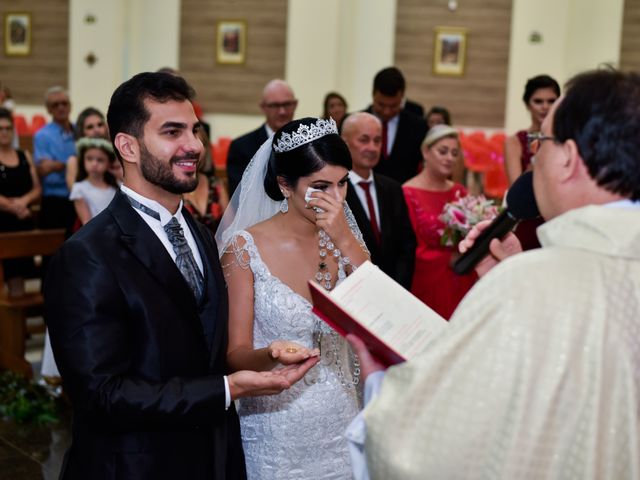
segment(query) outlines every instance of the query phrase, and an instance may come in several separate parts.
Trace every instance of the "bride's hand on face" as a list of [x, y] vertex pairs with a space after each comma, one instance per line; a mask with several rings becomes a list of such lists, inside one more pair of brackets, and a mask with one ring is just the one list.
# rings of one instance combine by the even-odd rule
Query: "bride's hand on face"
[[318, 349], [309, 349], [298, 344], [297, 343], [283, 340], [278, 340], [271, 343], [267, 348], [268, 354], [271, 359], [283, 365], [290, 365], [302, 362], [309, 358], [321, 355]]
[[316, 224], [318, 228], [322, 228], [327, 233], [334, 243], [338, 243], [343, 239], [348, 239], [353, 235], [345, 218], [344, 211], [343, 202], [337, 199], [325, 192], [313, 192], [311, 200], [307, 203], [309, 208], [317, 207], [323, 210], [323, 212], [316, 212]]

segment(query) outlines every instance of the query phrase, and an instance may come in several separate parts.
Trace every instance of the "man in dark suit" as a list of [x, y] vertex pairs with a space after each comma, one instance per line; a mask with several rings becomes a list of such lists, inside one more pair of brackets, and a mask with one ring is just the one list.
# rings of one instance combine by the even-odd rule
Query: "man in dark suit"
[[403, 103], [406, 87], [405, 80], [400, 70], [394, 67], [390, 67], [382, 70], [375, 75], [373, 89], [373, 103], [366, 111], [377, 116], [382, 121], [382, 144], [380, 160], [374, 171], [392, 177], [399, 182], [403, 183], [418, 173], [418, 167], [422, 160], [421, 145], [427, 131], [427, 125], [423, 118], [403, 109]]
[[229, 188], [229, 195], [233, 195], [234, 191], [240, 183], [243, 173], [253, 156], [262, 144], [283, 126], [293, 120], [297, 105], [297, 101], [291, 88], [283, 79], [273, 79], [264, 88], [260, 107], [265, 115], [265, 123], [255, 130], [233, 140], [230, 145], [227, 160], [227, 172]]
[[366, 244], [370, 251], [372, 262], [406, 288], [410, 290], [414, 268], [416, 240], [410, 221], [401, 185], [391, 178], [371, 171], [380, 159], [381, 136], [381, 122], [374, 116], [365, 112], [350, 114], [343, 122], [341, 134], [349, 148], [352, 158], [352, 170], [349, 174], [349, 182], [347, 188], [347, 202], [355, 217]]
[[110, 135], [124, 170], [124, 184], [108, 207], [66, 242], [53, 259], [44, 286], [46, 315], [53, 351], [74, 409], [72, 444], [66, 456], [61, 475], [62, 479], [242, 479], [246, 477], [238, 420], [232, 400], [242, 396], [278, 393], [299, 379], [314, 362], [307, 362], [273, 372], [237, 372], [226, 376], [227, 296], [216, 246], [208, 230], [195, 222], [182, 205], [181, 194], [193, 190], [197, 184], [197, 163], [203, 146], [197, 135], [200, 126], [192, 106], [193, 91], [182, 78], [165, 73], [142, 73], [123, 83], [113, 94], [108, 112]]

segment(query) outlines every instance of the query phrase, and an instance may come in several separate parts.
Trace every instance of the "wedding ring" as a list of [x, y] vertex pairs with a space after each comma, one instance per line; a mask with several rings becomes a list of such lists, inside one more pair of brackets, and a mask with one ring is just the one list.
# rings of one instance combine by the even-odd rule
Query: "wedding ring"
[[295, 353], [297, 352], [297, 348], [289, 347], [284, 350], [288, 353]]

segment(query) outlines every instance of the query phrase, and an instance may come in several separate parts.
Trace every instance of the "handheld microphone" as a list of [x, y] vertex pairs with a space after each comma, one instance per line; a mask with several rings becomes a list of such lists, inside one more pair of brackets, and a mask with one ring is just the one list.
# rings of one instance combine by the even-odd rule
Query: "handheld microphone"
[[522, 220], [535, 218], [539, 216], [539, 211], [534, 196], [531, 171], [524, 173], [516, 180], [507, 193], [506, 200], [507, 206], [478, 237], [470, 249], [460, 256], [453, 266], [454, 273], [463, 274], [469, 273], [488, 253], [490, 242], [495, 238], [502, 238]]

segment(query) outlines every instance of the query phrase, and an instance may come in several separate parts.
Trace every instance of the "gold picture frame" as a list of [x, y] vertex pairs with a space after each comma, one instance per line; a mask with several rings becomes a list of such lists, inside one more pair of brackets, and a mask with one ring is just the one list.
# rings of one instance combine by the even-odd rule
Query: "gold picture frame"
[[219, 64], [244, 64], [246, 60], [246, 49], [247, 25], [245, 21], [241, 20], [221, 20], [216, 22], [216, 62]]
[[443, 27], [435, 27], [433, 70], [434, 74], [446, 76], [462, 76], [465, 70], [467, 38], [467, 29], [460, 27]]
[[4, 18], [4, 51], [6, 56], [26, 56], [31, 54], [31, 33], [32, 29], [31, 22], [31, 14], [23, 12], [6, 12]]

